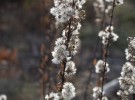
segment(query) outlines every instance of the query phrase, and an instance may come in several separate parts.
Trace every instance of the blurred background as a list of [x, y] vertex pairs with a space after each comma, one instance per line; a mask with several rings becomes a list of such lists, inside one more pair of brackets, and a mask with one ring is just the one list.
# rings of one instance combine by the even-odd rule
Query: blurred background
[[[51, 63], [52, 55], [51, 57], [51, 52], [53, 49], [54, 43], [57, 37], [59, 37], [63, 28], [61, 25], [59, 29], [55, 29], [55, 21], [54, 17], [49, 13], [50, 9], [53, 5], [53, 0], [1, 0], [0, 5], [0, 94], [6, 94], [8, 99], [9, 100], [42, 100], [42, 92], [44, 86], [44, 94], [48, 94], [50, 92], [57, 91], [56, 87], [58, 80], [57, 74], [60, 69], [59, 65], [55, 65]], [[93, 5], [94, 0], [87, 0], [87, 3], [83, 6], [86, 11], [86, 19], [82, 23], [82, 28], [80, 32], [81, 43], [81, 47], [76, 57], [75, 55], [74, 61], [76, 62], [76, 66], [78, 70], [76, 76], [68, 80], [72, 81], [75, 85], [77, 94], [75, 100], [91, 100], [92, 92], [92, 88], [97, 84], [97, 80], [99, 76], [95, 73], [93, 64], [97, 60], [101, 58], [101, 50], [98, 40], [97, 36], [101, 25], [96, 21], [97, 17]], [[111, 71], [107, 75], [105, 84], [105, 88], [108, 96], [110, 100], [118, 100], [120, 99], [116, 96], [116, 92], [119, 88], [118, 84], [117, 79], [120, 75], [121, 68], [125, 61], [125, 56], [124, 52], [127, 45], [127, 36], [135, 36], [135, 0], [125, 0], [124, 5], [116, 7], [114, 17], [114, 31], [118, 34], [120, 38], [117, 42], [113, 43], [110, 49], [110, 54], [108, 58], [108, 63], [109, 61]], [[93, 49], [97, 46], [96, 52], [95, 49]], [[94, 56], [96, 59], [92, 60]], [[108, 23], [106, 20], [106, 26]]]

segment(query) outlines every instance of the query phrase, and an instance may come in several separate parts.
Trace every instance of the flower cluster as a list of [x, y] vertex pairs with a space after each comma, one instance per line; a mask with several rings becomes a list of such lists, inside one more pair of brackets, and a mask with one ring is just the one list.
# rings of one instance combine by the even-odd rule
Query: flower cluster
[[95, 66], [96, 71], [94, 72], [99, 73], [103, 73], [105, 70], [106, 73], [110, 71], [109, 66], [108, 68], [109, 64], [107, 62], [105, 66], [105, 62], [102, 60], [98, 60], [98, 61]]
[[109, 99], [105, 96], [102, 96], [102, 99], [100, 99], [102, 94], [102, 91], [100, 87], [94, 87], [93, 90], [93, 98], [96, 100], [107, 100]]
[[128, 95], [130, 94], [126, 91], [121, 91], [120, 89], [117, 93], [117, 95], [121, 97], [122, 100], [128, 100]]
[[[79, 36], [79, 31], [81, 27], [80, 21], [84, 16], [84, 12], [85, 11], [81, 10], [82, 6], [85, 2], [85, 0], [54, 0], [55, 8], [54, 6], [51, 10], [51, 13], [55, 16], [57, 21], [60, 22], [70, 22], [70, 25], [69, 25], [64, 29], [62, 33], [62, 37], [58, 38], [55, 43], [54, 52], [53, 50], [52, 55], [53, 57], [52, 62], [56, 64], [60, 64], [64, 59], [69, 59], [71, 55], [72, 56], [75, 56], [73, 55], [77, 54], [78, 50], [80, 46], [80, 40], [78, 34]], [[75, 13], [73, 13], [69, 15], [68, 16], [69, 12], [73, 12], [71, 11], [69, 11], [72, 9]], [[71, 9], [68, 8], [70, 7]], [[68, 10], [63, 10], [66, 9]], [[62, 17], [57, 17], [60, 16]], [[76, 13], [77, 11], [77, 15]]]
[[[110, 44], [111, 46], [111, 42], [114, 42], [118, 40], [119, 36], [115, 33], [114, 32], [114, 27], [112, 26], [114, 11], [114, 9], [116, 5], [120, 5], [123, 4], [124, 1], [122, 0], [95, 0], [94, 5], [95, 11], [96, 9], [97, 17], [98, 19], [95, 21], [101, 22], [101, 27], [101, 31], [98, 34], [99, 38], [101, 38], [103, 46], [103, 52], [102, 57], [103, 55], [103, 60], [101, 60], [97, 61], [96, 65], [95, 66], [95, 72], [99, 74], [101, 74], [101, 76], [99, 80], [100, 84], [101, 84], [99, 88], [98, 89], [96, 88], [95, 90], [95, 88], [93, 89], [94, 93], [94, 97], [96, 100], [99, 98], [100, 99], [100, 100], [103, 99], [104, 95], [103, 97], [103, 89], [105, 77], [106, 73], [110, 71], [109, 66], [108, 62], [107, 64], [107, 60]], [[111, 14], [109, 26], [108, 25], [105, 29], [102, 29], [103, 28], [105, 27], [104, 26], [107, 14], [110, 15], [110, 10], [111, 12]], [[99, 96], [95, 96], [97, 94], [95, 93], [100, 94]], [[97, 89], [98, 92], [96, 92], [96, 89]], [[97, 98], [95, 98], [95, 97], [99, 97]]]
[[75, 92], [75, 88], [72, 83], [68, 82], [67, 82], [65, 83], [64, 83], [62, 91], [62, 96], [64, 100], [72, 100], [70, 99], [74, 98], [76, 93]]
[[[123, 89], [127, 95], [126, 96], [129, 94], [134, 94], [135, 92], [135, 52], [134, 54], [135, 48], [135, 37], [130, 37], [129, 39], [128, 37], [129, 44], [127, 49], [126, 50], [126, 54], [127, 62], [123, 65], [120, 78], [119, 77], [119, 82], [121, 89]], [[125, 93], [120, 93], [118, 94], [122, 95]]]
[[59, 93], [55, 93], [51, 92], [50, 94], [45, 96], [45, 100], [62, 100], [60, 99], [65, 100], [70, 100], [74, 98], [76, 94], [75, 92], [75, 88], [73, 84], [69, 82], [65, 82], [63, 86], [63, 88], [61, 94]]
[[65, 76], [68, 76], [66, 77], [74, 75], [76, 72], [75, 63], [72, 61], [68, 61], [66, 64], [65, 72]]
[[45, 99], [48, 100], [60, 100], [60, 97], [58, 93], [55, 93], [51, 92], [50, 94], [45, 96]]
[[85, 18], [85, 12], [86, 11], [82, 10], [82, 5], [87, 1], [85, 0], [54, 0], [54, 6], [55, 7], [51, 8], [50, 13], [55, 16], [56, 22], [56, 23], [60, 24], [64, 23], [64, 25], [66, 25], [65, 29], [63, 29], [61, 36], [61, 37], [56, 40], [55, 43], [54, 51], [52, 51], [52, 55], [53, 57], [52, 62], [55, 64], [61, 64], [61, 70], [59, 75], [60, 79], [61, 77], [60, 86], [58, 90], [58, 93], [51, 93], [48, 95], [46, 95], [45, 99], [50, 100], [50, 98], [54, 100], [60, 100], [58, 99], [66, 100], [70, 100], [75, 97], [75, 88], [72, 83], [68, 82], [66, 82], [68, 78], [69, 77], [73, 76], [76, 72], [76, 69], [75, 64], [72, 60], [72, 57], [76, 55], [80, 46], [79, 31], [81, 27], [80, 21]]
[[125, 51], [126, 55], [126, 59], [131, 62], [135, 62], [135, 51], [134, 53], [135, 49], [135, 37], [130, 37], [129, 39], [128, 37], [129, 45], [128, 47]]
[[104, 31], [100, 31], [98, 35], [102, 40], [102, 44], [105, 45], [106, 45], [110, 42], [108, 41], [118, 41], [116, 40], [120, 37], [112, 31], [114, 30], [113, 26], [107, 26], [105, 30]]
[[79, 10], [77, 9], [81, 9], [83, 4], [85, 3], [85, 0], [54, 0], [54, 7], [50, 10], [51, 14], [55, 16], [56, 22], [61, 23], [68, 21], [70, 18], [75, 17], [77, 17], [75, 18], [79, 17]]

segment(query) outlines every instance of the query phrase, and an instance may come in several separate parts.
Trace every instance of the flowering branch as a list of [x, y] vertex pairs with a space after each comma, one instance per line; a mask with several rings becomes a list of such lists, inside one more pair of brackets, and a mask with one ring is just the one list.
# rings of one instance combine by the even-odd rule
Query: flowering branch
[[123, 99], [121, 100], [126, 100], [128, 99], [128, 95], [132, 95], [133, 96], [133, 100], [135, 99], [135, 51], [134, 53], [135, 49], [135, 37], [129, 37], [128, 39], [129, 45], [128, 43], [128, 48], [125, 50], [127, 62], [123, 65], [120, 78], [119, 79], [120, 88], [124, 90], [122, 92], [121, 90], [117, 92], [117, 96], [118, 95]]
[[107, 26], [105, 30], [99, 32], [99, 36], [102, 40], [103, 48], [102, 52], [103, 50], [103, 60], [99, 60], [95, 66], [96, 70], [96, 74], [97, 73], [101, 74], [101, 83], [100, 85], [102, 86], [98, 87], [95, 87], [93, 90], [94, 93], [93, 96], [95, 99], [104, 100], [102, 99], [107, 97], [104, 96], [104, 92], [103, 90], [105, 89], [103, 89], [105, 78], [105, 74], [110, 70], [108, 66], [110, 65], [107, 63], [108, 54], [109, 52], [109, 48], [110, 46], [112, 41], [117, 41], [118, 37], [118, 35], [113, 32], [113, 26], [112, 26], [114, 14], [114, 9], [116, 5], [121, 3], [122, 4], [124, 3], [120, 1], [122, 0], [105, 0], [108, 2], [113, 2], [113, 4], [111, 8], [112, 8], [111, 16], [109, 26]]
[[[103, 0], [103, 2], [99, 0], [96, 0], [93, 5], [94, 5], [95, 9], [97, 12], [97, 13], [99, 12], [96, 10], [98, 6], [100, 10], [100, 5], [105, 5], [103, 6], [102, 6], [104, 10], [99, 13], [102, 13], [102, 15], [99, 15], [103, 17], [99, 20], [101, 20], [100, 26], [100, 30], [102, 30], [104, 26], [106, 17], [107, 12], [106, 14], [107, 6], [107, 4], [105, 0]], [[93, 66], [95, 66], [96, 56], [97, 51], [98, 53], [99, 41], [100, 43], [99, 37], [97, 37], [96, 44], [93, 50], [92, 56], [91, 54], [90, 56], [92, 57], [92, 61], [90, 65]], [[84, 96], [84, 100], [88, 99], [87, 98], [87, 92], [88, 88], [91, 78], [91, 72], [92, 74], [90, 67], [89, 70], [89, 74], [85, 89]]]
[[50, 12], [51, 12], [51, 14], [55, 16], [56, 21], [56, 25], [64, 23], [66, 26], [64, 30], [62, 32], [62, 36], [55, 41], [55, 45], [54, 50], [52, 53], [53, 58], [52, 61], [55, 64], [61, 64], [61, 69], [58, 74], [60, 81], [58, 84], [58, 93], [51, 93], [48, 95], [46, 95], [45, 99], [48, 100], [52, 99], [57, 100], [61, 99], [68, 100], [66, 99], [70, 100], [75, 97], [75, 88], [71, 82], [67, 82], [67, 78], [72, 76], [76, 73], [76, 69], [75, 64], [72, 60], [73, 58], [77, 53], [80, 46], [79, 31], [81, 27], [80, 21], [84, 18], [84, 16], [85, 12], [82, 10], [82, 6], [85, 2], [85, 0], [54, 0], [54, 5], [56, 6], [52, 8]]

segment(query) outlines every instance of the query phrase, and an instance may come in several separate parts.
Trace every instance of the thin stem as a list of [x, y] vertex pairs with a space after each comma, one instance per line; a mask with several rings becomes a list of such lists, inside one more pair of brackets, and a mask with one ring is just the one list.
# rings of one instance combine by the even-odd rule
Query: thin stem
[[113, 3], [112, 11], [111, 15], [110, 26], [112, 26], [114, 16], [115, 4], [116, 0], [114, 0]]
[[65, 73], [66, 62], [64, 60], [61, 66], [62, 67], [61, 74], [62, 72], [61, 82], [61, 86], [60, 91], [61, 93], [65, 80], [66, 82], [65, 76], [64, 72]]
[[[106, 72], [106, 67], [108, 67], [106, 66], [107, 65], [107, 57], [108, 57], [108, 52], [109, 52], [109, 43], [107, 44], [106, 48], [103, 48], [103, 50], [104, 52], [103, 52], [103, 58], [105, 63], [104, 65], [104, 69], [102, 74], [102, 81], [101, 81], [101, 97], [100, 100], [102, 100], [102, 97], [103, 97], [103, 90], [104, 90], [104, 87], [103, 87], [104, 86], [104, 81], [105, 81], [105, 72]], [[109, 41], [108, 41], [109, 42]]]
[[[100, 100], [102, 100], [104, 87], [102, 86], [104, 86], [105, 76], [106, 69], [107, 59], [109, 50], [110, 42], [109, 44], [110, 40], [110, 37], [108, 40], [107, 46], [106, 44], [105, 48], [103, 48], [103, 58], [105, 63], [104, 68], [102, 75], [101, 88], [101, 96]], [[113, 21], [114, 14], [115, 4], [116, 0], [113, 0], [112, 10], [111, 14], [110, 25], [109, 23], [110, 27], [109, 25], [110, 30], [109, 28], [110, 32], [111, 32], [111, 28]]]
[[[105, 7], [103, 12], [101, 24], [100, 29], [101, 31], [104, 27], [106, 16], [105, 9], [106, 11], [107, 4], [105, 0], [104, 1]], [[89, 83], [91, 79], [91, 69], [89, 67], [89, 75], [88, 80], [86, 84], [84, 96], [84, 100], [88, 99], [87, 98], [87, 91], [89, 84]], [[100, 41], [98, 40], [100, 40], [97, 36], [96, 45], [93, 50], [92, 57], [92, 62], [96, 57], [96, 53], [98, 49], [99, 43]], [[102, 49], [101, 47], [101, 51], [102, 53]], [[102, 48], [102, 43], [101, 46]], [[91, 65], [92, 65], [92, 64], [91, 63]]]
[[[66, 81], [65, 76], [65, 72], [66, 64], [66, 60], [65, 58], [62, 62], [61, 69], [62, 67], [61, 73], [60, 71], [61, 75], [61, 86], [59, 92], [61, 92], [65, 81]], [[65, 44], [68, 51], [69, 47], [68, 49], [68, 44], [70, 40], [71, 36], [71, 26], [72, 20], [70, 20], [68, 24], [68, 31], [66, 35], [67, 35], [67, 40]]]

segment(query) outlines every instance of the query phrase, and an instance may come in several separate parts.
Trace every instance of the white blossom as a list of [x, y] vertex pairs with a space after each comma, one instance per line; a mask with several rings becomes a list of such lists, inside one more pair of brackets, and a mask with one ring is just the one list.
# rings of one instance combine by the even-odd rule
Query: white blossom
[[119, 80], [119, 82], [121, 89], [125, 90], [132, 94], [133, 93], [135, 93], [135, 77], [120, 77]]
[[119, 80], [120, 87], [125, 90], [128, 90], [133, 83], [134, 82], [130, 79], [132, 78], [126, 77], [120, 77]]
[[62, 37], [59, 38], [55, 41], [55, 45], [58, 45], [56, 46], [60, 45], [64, 45], [66, 41], [66, 38]]
[[127, 60], [133, 62], [135, 61], [135, 51], [134, 53], [135, 49], [135, 37], [129, 37], [128, 39], [129, 43], [128, 47], [125, 51], [126, 57]]
[[7, 96], [5, 94], [1, 94], [0, 96], [0, 100], [7, 100]]
[[102, 92], [101, 87], [94, 87], [93, 90], [93, 98], [97, 99], [100, 98]]
[[111, 26], [107, 26], [105, 30], [106, 31], [100, 31], [98, 35], [102, 40], [103, 45], [107, 45], [110, 39], [112, 41], [118, 41], [116, 40], [120, 37], [118, 35], [113, 32], [113, 30], [114, 30], [112, 26], [110, 27]]
[[64, 83], [62, 91], [62, 96], [64, 100], [70, 100], [75, 97], [76, 93], [75, 92], [75, 88], [72, 83], [68, 82]]
[[[54, 6], [56, 7], [51, 8], [50, 13], [55, 16], [55, 18], [57, 22], [57, 23], [61, 23], [66, 22], [71, 18], [76, 16], [77, 18], [79, 15], [79, 9], [81, 9], [83, 4], [87, 1], [83, 0], [54, 0]], [[73, 3], [75, 3], [74, 5], [73, 7]], [[76, 8], [77, 7], [79, 8]]]
[[110, 71], [109, 66], [108, 68], [109, 64], [107, 62], [105, 67], [105, 62], [102, 60], [98, 60], [98, 61], [95, 66], [96, 72], [97, 73], [103, 73], [105, 70], [106, 73]]
[[71, 38], [69, 42], [68, 47], [70, 49], [71, 53], [71, 55], [73, 55], [77, 54], [78, 50], [80, 46], [80, 40], [78, 36], [74, 35], [72, 36], [71, 37]]
[[54, 51], [52, 53], [53, 58], [52, 61], [53, 63], [58, 64], [65, 58], [66, 59], [68, 57], [69, 53], [70, 52], [66, 50], [66, 46], [64, 45], [57, 45], [59, 46], [55, 46]]
[[122, 5], [124, 2], [124, 0], [116, 0], [116, 4], [118, 5]]
[[125, 51], [126, 57], [127, 60], [131, 61], [135, 61], [135, 54], [133, 54], [134, 52], [129, 50], [128, 47]]
[[51, 14], [55, 16], [57, 22], [61, 22], [60, 23], [68, 21], [74, 14], [75, 16], [76, 11], [70, 6], [62, 4], [56, 7], [53, 7], [50, 12], [51, 12]]
[[73, 61], [69, 61], [66, 63], [65, 74], [67, 76], [71, 76], [75, 74], [76, 73], [76, 69], [75, 64]]
[[131, 39], [130, 42], [130, 46], [135, 49], [135, 37]]
[[128, 77], [135, 76], [135, 69], [133, 65], [129, 62], [127, 62], [123, 65], [121, 73], [122, 78], [123, 77]]
[[110, 5], [108, 6], [107, 7], [105, 10], [106, 15], [108, 12], [109, 14], [109, 12], [112, 8], [112, 6]]
[[101, 94], [102, 96], [102, 100], [107, 100], [109, 99], [105, 96], [104, 95], [104, 90], [102, 94], [102, 92], [101, 87], [94, 87], [93, 90], [93, 98], [96, 100], [101, 100]]
[[128, 100], [128, 95], [129, 95], [128, 91], [123, 91], [119, 90], [117, 93], [117, 95], [121, 97], [122, 100]]
[[60, 97], [58, 93], [55, 93], [51, 92], [50, 94], [45, 96], [45, 100], [60, 100]]
[[[129, 37], [128, 39], [129, 45], [128, 43], [128, 48], [125, 50], [127, 62], [123, 65], [121, 73], [121, 77], [119, 79], [119, 83], [122, 90], [123, 88], [123, 90], [128, 92], [128, 93], [126, 96], [127, 98], [128, 94], [134, 94], [135, 94], [135, 54], [134, 49], [135, 51], [134, 45], [135, 41], [135, 37]], [[119, 95], [122, 95], [120, 96], [126, 99], [123, 99], [124, 100], [128, 100], [124, 97], [123, 94], [125, 93], [123, 92], [119, 92]]]
[[[104, 97], [103, 95], [102, 100], [108, 100], [108, 99], [105, 95]], [[100, 99], [99, 98], [99, 100], [100, 100]]]
[[[65, 61], [64, 68], [64, 76], [66, 77], [74, 75], [76, 73], [76, 69], [75, 64], [72, 60], [71, 62], [71, 58], [77, 53], [80, 46], [80, 40], [78, 34], [79, 36], [79, 31], [81, 27], [80, 20], [83, 19], [85, 13], [82, 9], [82, 5], [87, 1], [85, 0], [54, 0], [54, 8], [53, 6], [50, 10], [50, 13], [55, 17], [56, 21], [56, 25], [58, 25], [60, 23], [66, 23], [68, 24], [62, 32], [62, 36], [55, 41], [55, 44], [54, 51], [52, 51], [52, 55], [53, 57], [52, 62], [56, 64], [60, 64], [61, 62]], [[75, 97], [75, 88], [72, 83], [68, 82], [61, 84], [62, 90], [60, 94], [58, 96], [60, 95], [59, 99], [66, 100], [70, 100]], [[55, 99], [57, 96], [58, 95], [50, 94], [48, 96], [47, 94], [45, 98], [48, 100], [53, 99], [53, 96], [56, 96]]]

